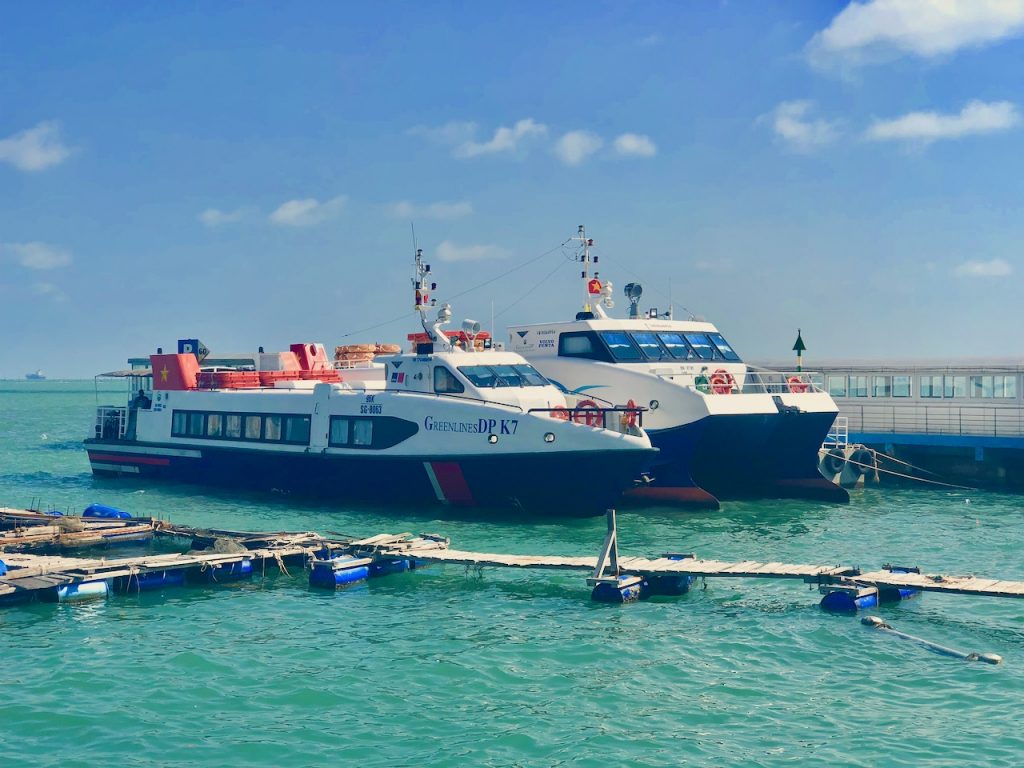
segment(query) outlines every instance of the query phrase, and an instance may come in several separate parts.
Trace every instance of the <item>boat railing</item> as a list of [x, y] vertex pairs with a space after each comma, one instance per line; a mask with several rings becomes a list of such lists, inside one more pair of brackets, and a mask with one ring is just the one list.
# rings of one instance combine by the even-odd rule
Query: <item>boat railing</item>
[[557, 407], [551, 408], [530, 408], [528, 413], [546, 414], [552, 418], [605, 429], [623, 434], [637, 436], [641, 435], [643, 413], [647, 408], [622, 406], [607, 407], [591, 406], [584, 403], [574, 408]]
[[124, 440], [126, 435], [128, 420], [128, 407], [101, 406], [96, 408], [96, 421], [94, 427], [94, 436], [99, 439], [109, 439]]
[[848, 417], [844, 416], [837, 416], [832, 425], [823, 442], [823, 447], [828, 448], [835, 448], [833, 447], [845, 448], [849, 443], [849, 426]]
[[840, 411], [848, 420], [849, 433], [896, 434], [910, 433], [919, 434], [1004, 437], [1024, 437], [1024, 409], [1013, 406], [996, 407], [990, 406], [957, 406], [933, 404], [875, 404], [851, 405], [843, 403]]
[[825, 392], [823, 375], [819, 372], [799, 371], [781, 371], [759, 368], [755, 366], [749, 366], [739, 391], [743, 394], [796, 394], [812, 392]]

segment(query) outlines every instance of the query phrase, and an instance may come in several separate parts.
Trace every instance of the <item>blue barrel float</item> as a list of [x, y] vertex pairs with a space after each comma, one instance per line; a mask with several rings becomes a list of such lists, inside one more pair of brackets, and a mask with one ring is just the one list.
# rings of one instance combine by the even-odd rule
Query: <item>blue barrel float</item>
[[593, 588], [591, 596], [593, 601], [611, 603], [624, 603], [633, 602], [640, 599], [644, 584], [644, 578], [634, 575], [621, 575], [611, 580], [603, 580], [597, 583]]
[[171, 570], [155, 570], [114, 578], [114, 590], [119, 593], [127, 593], [158, 590], [168, 587], [185, 585], [185, 569], [180, 568]]
[[253, 567], [251, 558], [247, 558], [238, 561], [226, 563], [207, 564], [203, 567], [191, 569], [188, 574], [189, 583], [210, 584], [226, 583], [251, 578], [253, 571]]
[[310, 586], [332, 589], [367, 579], [370, 574], [370, 565], [372, 561], [368, 558], [357, 558], [345, 555], [326, 559], [313, 559], [309, 579]]
[[82, 517], [95, 518], [120, 519], [132, 519], [131, 514], [117, 508], [92, 502], [83, 512]]
[[[821, 599], [820, 606], [824, 610], [840, 613], [853, 613], [859, 610], [875, 607], [883, 603], [890, 603], [911, 598], [920, 594], [920, 590], [912, 588], [898, 587], [875, 587], [866, 586], [838, 588], [829, 587], [830, 591]], [[894, 574], [905, 573], [920, 573], [920, 569], [915, 567], [888, 566], [884, 568]]]
[[106, 598], [111, 590], [110, 580], [96, 580], [92, 581], [67, 584], [43, 590], [39, 593], [39, 599], [44, 602], [76, 602], [84, 600]]

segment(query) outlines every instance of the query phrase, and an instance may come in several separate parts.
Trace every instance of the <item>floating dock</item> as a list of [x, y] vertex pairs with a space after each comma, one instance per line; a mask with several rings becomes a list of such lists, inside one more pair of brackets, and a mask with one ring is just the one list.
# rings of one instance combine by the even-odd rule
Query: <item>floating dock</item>
[[807, 565], [747, 560], [735, 562], [698, 558], [694, 553], [667, 553], [655, 558], [619, 557], [615, 513], [609, 510], [607, 535], [598, 557], [486, 553], [451, 549], [447, 538], [434, 534], [382, 534], [364, 539], [331, 539], [312, 532], [281, 532], [263, 533], [197, 529], [161, 523], [151, 525], [154, 535], [189, 541], [192, 549], [186, 553], [150, 554], [119, 558], [91, 558], [0, 552], [0, 602], [10, 603], [36, 599], [57, 600], [141, 591], [191, 583], [211, 583], [236, 580], [276, 567], [287, 573], [287, 567], [309, 568], [311, 585], [330, 587], [431, 564], [575, 571], [586, 573], [594, 599], [609, 602], [627, 602], [653, 594], [676, 595], [685, 593], [697, 578], [741, 578], [793, 580], [816, 585], [824, 596], [822, 607], [835, 610], [855, 610], [927, 592], [972, 596], [1024, 598], [1024, 582], [981, 577], [926, 574], [915, 568], [888, 566], [870, 572], [844, 565]]
[[160, 523], [149, 518], [109, 518], [72, 516], [35, 510], [23, 510], [0, 507], [0, 550], [38, 548], [68, 549], [149, 540]]

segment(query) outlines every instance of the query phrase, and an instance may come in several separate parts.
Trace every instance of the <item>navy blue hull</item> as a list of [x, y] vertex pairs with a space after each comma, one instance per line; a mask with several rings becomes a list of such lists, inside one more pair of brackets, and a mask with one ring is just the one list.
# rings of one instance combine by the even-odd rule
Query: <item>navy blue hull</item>
[[691, 468], [696, 450], [702, 439], [709, 420], [705, 418], [682, 426], [647, 432], [653, 445], [660, 451], [650, 467], [650, 475], [655, 479], [648, 485], [626, 492], [626, 500], [633, 503], [677, 506], [695, 508], [717, 509], [719, 505], [717, 499], [695, 481], [691, 473]]
[[850, 497], [845, 490], [822, 477], [818, 469], [818, 451], [834, 419], [834, 413], [781, 412], [773, 414], [732, 415], [711, 417], [694, 452], [690, 466], [690, 473], [695, 483], [718, 498], [769, 497], [809, 498], [846, 503]]
[[455, 506], [515, 509], [530, 515], [568, 517], [597, 516], [614, 506], [624, 490], [631, 488], [650, 462], [654, 452], [642, 450], [457, 456], [439, 460], [433, 457], [351, 456], [203, 447], [198, 449], [129, 442], [89, 440], [85, 441], [94, 473], [101, 476], [121, 475], [260, 490], [276, 490], [344, 502], [359, 501], [381, 504], [447, 504]]

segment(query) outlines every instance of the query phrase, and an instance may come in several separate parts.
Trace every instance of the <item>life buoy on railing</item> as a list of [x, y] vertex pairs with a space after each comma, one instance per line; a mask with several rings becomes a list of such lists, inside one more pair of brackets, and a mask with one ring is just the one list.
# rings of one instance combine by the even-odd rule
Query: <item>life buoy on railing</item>
[[597, 403], [591, 400], [585, 400], [578, 403], [573, 415], [573, 421], [578, 424], [585, 424], [588, 426], [597, 426], [602, 416], [602, 414]]
[[632, 428], [637, 425], [638, 417], [637, 405], [635, 401], [629, 398], [625, 407], [627, 409], [623, 414], [621, 418], [621, 423], [624, 428]]
[[808, 384], [800, 375], [790, 375], [787, 380], [788, 388], [791, 393], [805, 393], [810, 389]]
[[570, 412], [568, 409], [560, 407], [555, 407], [549, 411], [551, 417], [559, 420], [566, 421], [570, 420], [571, 416]]
[[709, 381], [712, 391], [717, 394], [730, 394], [735, 386], [735, 381], [731, 374], [724, 369], [718, 369], [712, 375]]

